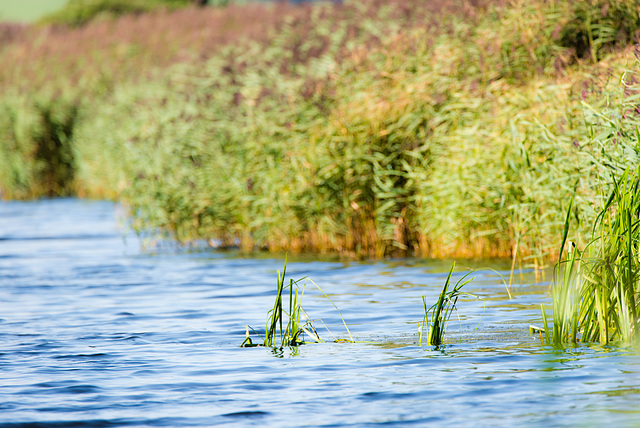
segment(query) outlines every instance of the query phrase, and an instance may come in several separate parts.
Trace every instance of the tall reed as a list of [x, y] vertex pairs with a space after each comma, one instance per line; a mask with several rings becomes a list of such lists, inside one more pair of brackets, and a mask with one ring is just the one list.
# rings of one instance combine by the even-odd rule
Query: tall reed
[[[625, 344], [638, 343], [638, 320], [640, 296], [640, 223], [638, 216], [640, 212], [640, 166], [633, 170], [628, 169], [618, 178], [613, 177], [613, 188], [594, 224], [594, 238], [583, 252], [570, 243], [567, 258], [558, 264], [558, 269], [564, 271], [561, 277], [555, 276], [552, 288], [553, 300], [553, 335], [548, 341], [554, 344], [573, 343], [577, 341], [607, 343], [614, 342]], [[568, 228], [569, 216], [564, 230]], [[566, 233], [562, 245], [566, 244]]]
[[[640, 210], [640, 117], [637, 107], [640, 91], [638, 80], [638, 65], [640, 61], [640, 51], [636, 48], [636, 64], [627, 64], [620, 78], [594, 81], [587, 91], [583, 91], [585, 118], [591, 130], [582, 145], [591, 145], [598, 150], [587, 156], [588, 164], [595, 173], [591, 181], [589, 198], [592, 204], [600, 207], [590, 221], [590, 239], [583, 245], [570, 243], [570, 236], [578, 236], [572, 228], [587, 220], [576, 214], [573, 198], [566, 216], [562, 238], [559, 258], [552, 287], [553, 303], [553, 333], [546, 327], [547, 342], [558, 345], [579, 341], [590, 342], [632, 344], [638, 343], [638, 300], [640, 296], [639, 214]], [[543, 307], [543, 318], [547, 318]]]

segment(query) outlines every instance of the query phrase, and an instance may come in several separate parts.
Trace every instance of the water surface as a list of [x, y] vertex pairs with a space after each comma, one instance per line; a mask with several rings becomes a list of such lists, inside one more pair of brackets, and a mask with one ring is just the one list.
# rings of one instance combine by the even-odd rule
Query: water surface
[[[539, 303], [549, 302], [548, 285], [527, 274], [517, 275], [509, 297], [500, 276], [490, 270], [478, 271], [467, 290], [483, 298], [464, 298], [448, 330], [447, 345], [441, 349], [417, 345], [418, 322], [421, 318], [421, 295], [433, 303], [447, 275], [448, 263], [410, 259], [367, 263], [290, 260], [287, 270], [293, 278], [309, 276], [335, 301], [358, 343], [332, 343], [333, 338], [348, 338], [337, 312], [314, 286], [307, 286], [303, 306], [314, 319], [322, 319], [332, 333], [317, 323], [320, 335], [329, 342], [290, 349], [240, 348], [247, 324], [263, 332], [267, 311], [273, 304], [276, 270], [282, 268], [283, 258], [241, 258], [232, 252], [157, 250], [141, 251], [138, 239], [119, 226], [118, 208], [110, 203], [63, 199], [28, 202], [0, 202], [0, 427], [216, 426], [416, 426], [454, 424], [458, 426], [640, 426], [640, 355], [632, 350], [582, 346], [566, 349], [541, 346], [539, 337], [529, 334], [529, 324], [540, 324]], [[491, 267], [508, 276], [508, 266], [497, 262]]]

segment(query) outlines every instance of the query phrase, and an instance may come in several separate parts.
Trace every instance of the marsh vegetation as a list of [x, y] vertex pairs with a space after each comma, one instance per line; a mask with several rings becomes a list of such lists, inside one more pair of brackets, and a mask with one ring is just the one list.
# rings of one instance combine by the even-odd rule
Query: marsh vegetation
[[602, 209], [595, 221], [592, 241], [582, 250], [576, 247], [574, 243], [569, 243], [566, 259], [558, 263], [558, 269], [565, 271], [562, 275], [558, 272], [553, 284], [553, 326], [551, 339], [547, 335], [547, 341], [556, 344], [575, 343], [579, 340], [587, 342], [614, 343], [627, 345], [638, 342], [638, 305], [640, 297], [640, 266], [639, 235], [640, 221], [637, 216], [640, 211], [639, 190], [640, 178], [637, 170], [626, 170], [619, 179], [613, 179], [613, 190], [604, 201]]
[[[518, 1], [351, 1], [295, 5], [280, 3], [235, 4], [201, 9], [176, 0], [174, 8], [157, 1], [126, 3], [150, 9], [99, 11], [88, 19], [68, 20], [59, 14], [54, 26], [0, 24], [0, 192], [4, 199], [72, 195], [120, 200], [127, 205], [136, 228], [183, 242], [201, 240], [245, 250], [336, 253], [351, 259], [414, 255], [424, 257], [509, 257], [513, 267], [540, 267], [559, 259], [553, 329], [548, 340], [558, 343], [570, 340], [629, 341], [637, 323], [637, 217], [635, 173], [638, 163], [638, 51], [633, 48], [640, 19], [633, 1], [597, 0], [580, 2]], [[283, 335], [295, 341], [298, 329]]]
[[[599, 178], [600, 151], [626, 162], [626, 154], [600, 143], [604, 98], [611, 114], [629, 94], [619, 95], [618, 77], [630, 63], [627, 49], [635, 17], [621, 2], [510, 2], [504, 5], [479, 3], [455, 2], [362, 2], [306, 5], [256, 4], [203, 9], [185, 8], [90, 22], [78, 28], [51, 27], [24, 29], [1, 46], [2, 62], [11, 65], [0, 71], [2, 122], [0, 181], [4, 198], [21, 198], [54, 193], [126, 200], [139, 228], [164, 231], [180, 241], [213, 238], [248, 249], [336, 252], [353, 257], [380, 257], [388, 255], [453, 256], [507, 256], [519, 265], [541, 265], [556, 254], [569, 194], [576, 193], [574, 215], [580, 219], [577, 233], [583, 238], [595, 213], [593, 185]], [[63, 141], [73, 159], [73, 174], [62, 174], [53, 185], [37, 154], [42, 140]]]

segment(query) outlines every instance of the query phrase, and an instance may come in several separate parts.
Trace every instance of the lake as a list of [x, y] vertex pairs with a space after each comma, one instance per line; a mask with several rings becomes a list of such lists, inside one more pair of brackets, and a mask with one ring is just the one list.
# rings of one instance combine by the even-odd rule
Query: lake
[[478, 269], [465, 290], [478, 296], [461, 299], [448, 327], [445, 347], [418, 346], [418, 323], [423, 317], [421, 295], [433, 304], [446, 278], [450, 262], [410, 259], [363, 262], [346, 262], [289, 256], [287, 271], [290, 278], [309, 277], [329, 295], [340, 311], [357, 343], [333, 342], [349, 337], [335, 308], [312, 284], [307, 285], [302, 305], [313, 319], [324, 342], [283, 349], [241, 348], [247, 324], [263, 333], [268, 309], [273, 307], [277, 270], [283, 268], [284, 256], [241, 257], [233, 251], [189, 250], [141, 241], [127, 229], [120, 207], [109, 202], [57, 199], [26, 202], [0, 202], [0, 427], [225, 426], [337, 427], [404, 426], [612, 426], [640, 426], [640, 353], [628, 349], [582, 345], [561, 349], [540, 345], [540, 337], [529, 333], [529, 324], [541, 325], [540, 303], [550, 304], [548, 281], [538, 280], [529, 272], [515, 274], [510, 297], [499, 273], [509, 278], [509, 263], [458, 261], [454, 280], [462, 276], [466, 267], [491, 269]]

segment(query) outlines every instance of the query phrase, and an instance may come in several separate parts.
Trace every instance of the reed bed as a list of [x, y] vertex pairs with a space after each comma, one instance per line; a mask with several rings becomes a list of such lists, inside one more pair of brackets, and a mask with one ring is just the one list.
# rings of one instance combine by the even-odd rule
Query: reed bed
[[626, 170], [619, 179], [613, 178], [613, 189], [596, 220], [594, 227], [594, 238], [582, 252], [570, 242], [567, 258], [557, 265], [565, 272], [553, 282], [553, 323], [552, 336], [547, 338], [548, 342], [558, 345], [580, 341], [587, 342], [638, 344], [638, 305], [640, 297], [639, 225], [638, 216], [640, 209], [640, 172], [637, 167], [634, 171]]
[[[576, 242], [583, 246], [596, 211], [592, 181], [602, 179], [593, 158], [602, 159], [599, 146], [590, 143], [602, 96], [616, 91], [614, 75], [624, 71], [633, 15], [618, 1], [574, 2], [437, 2], [368, 0], [364, 2], [324, 3], [297, 7], [282, 4], [235, 6], [220, 9], [164, 11], [93, 23], [78, 29], [28, 29], [0, 50], [0, 60], [12, 66], [0, 69], [0, 86], [7, 89], [0, 98], [0, 192], [7, 199], [59, 193], [124, 200], [139, 230], [163, 232], [182, 242], [207, 238], [251, 250], [337, 252], [347, 257], [381, 257], [393, 255], [511, 257], [515, 266], [540, 266], [556, 255], [570, 194], [575, 194]], [[37, 156], [48, 141], [58, 141], [57, 159], [72, 159], [72, 174], [59, 179], [46, 174], [48, 163]], [[584, 39], [570, 34], [589, 34], [587, 54], [581, 49]], [[593, 16], [591, 28], [580, 16]]]

